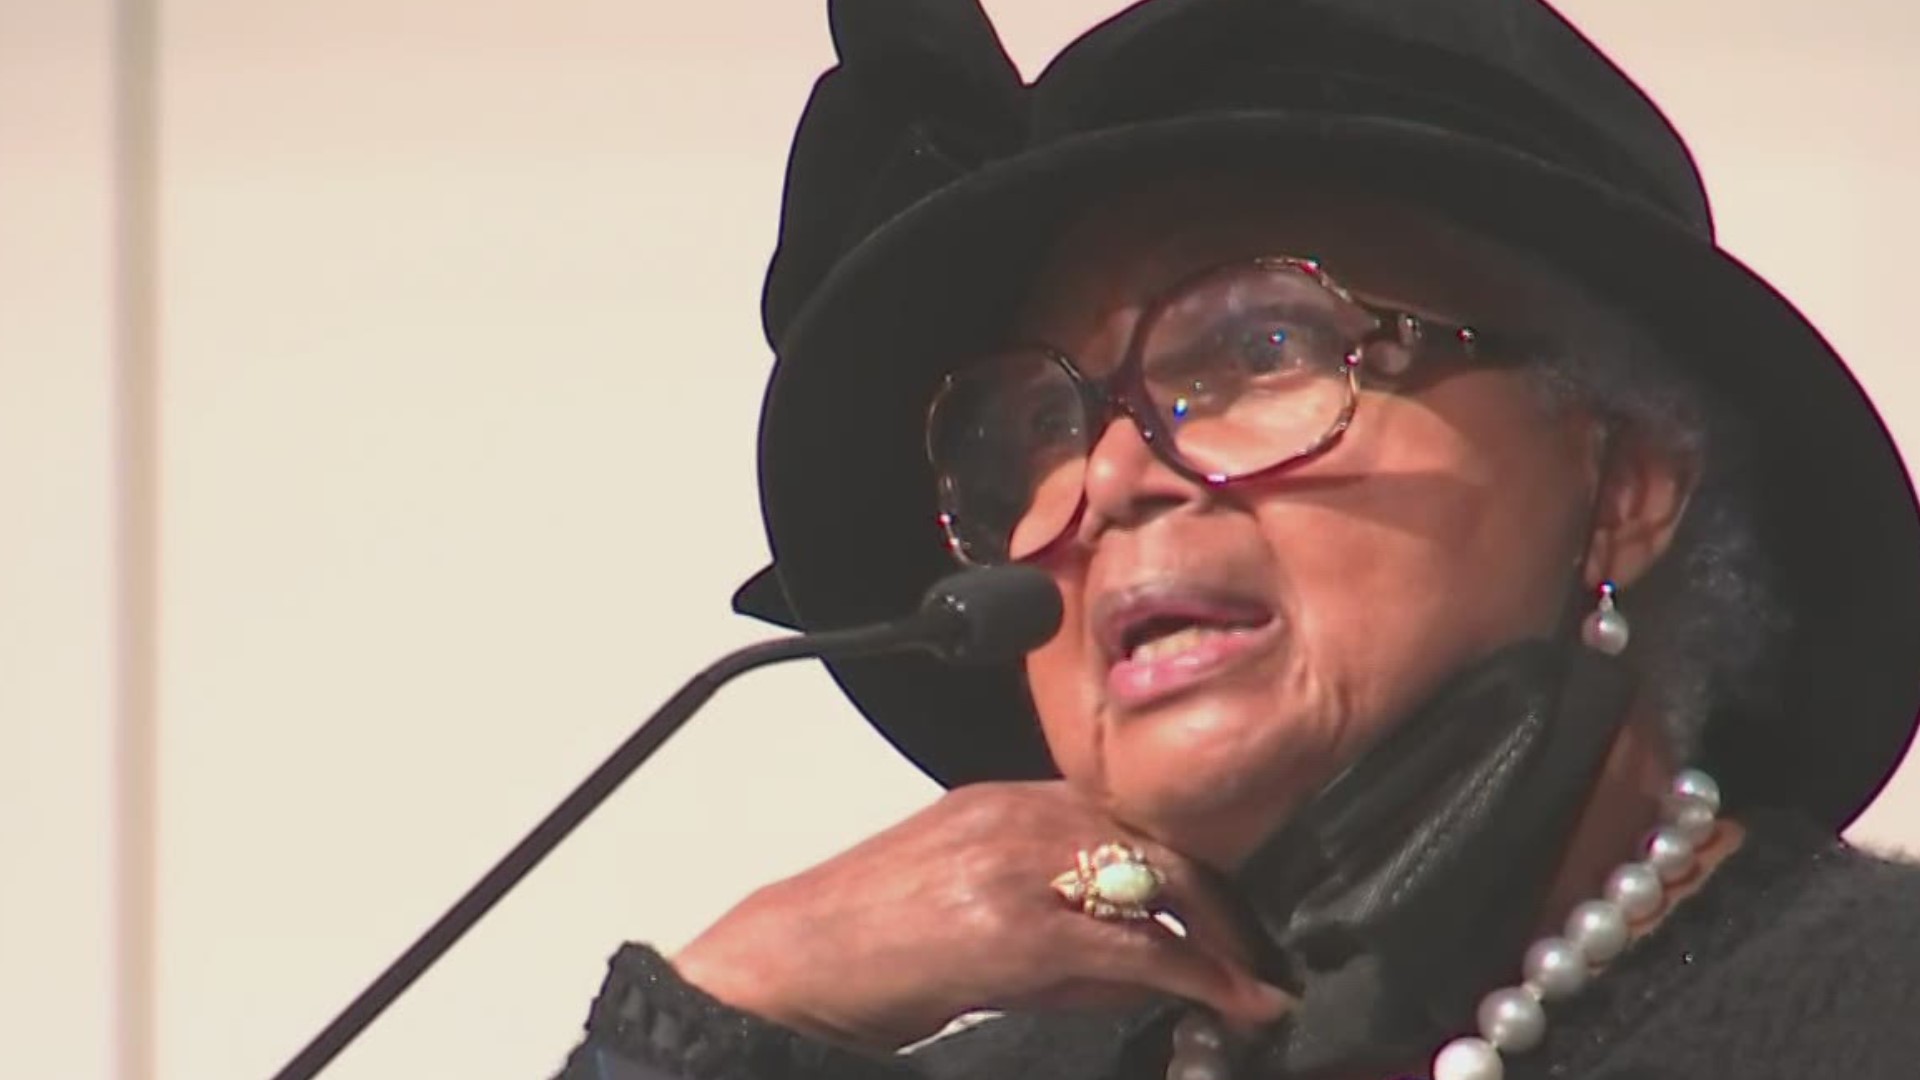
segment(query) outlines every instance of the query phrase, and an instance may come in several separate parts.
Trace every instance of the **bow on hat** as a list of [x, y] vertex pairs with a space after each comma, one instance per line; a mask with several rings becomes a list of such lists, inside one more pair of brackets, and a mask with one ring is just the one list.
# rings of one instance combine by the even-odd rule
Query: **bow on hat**
[[817, 81], [799, 124], [789, 163], [778, 245], [766, 280], [762, 309], [765, 333], [776, 348], [793, 318], [840, 257], [881, 224], [926, 195], [992, 159], [1018, 151], [1026, 138], [1025, 85], [981, 7], [972, 0], [829, 0], [829, 20], [839, 62]]

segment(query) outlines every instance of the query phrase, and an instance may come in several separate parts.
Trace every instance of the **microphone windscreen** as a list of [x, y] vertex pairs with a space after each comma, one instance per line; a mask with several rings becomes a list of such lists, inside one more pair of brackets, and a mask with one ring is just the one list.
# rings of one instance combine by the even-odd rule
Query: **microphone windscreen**
[[940, 580], [925, 595], [921, 612], [938, 619], [944, 630], [933, 648], [943, 659], [959, 663], [989, 665], [1013, 661], [1048, 641], [1058, 631], [1063, 613], [1061, 595], [1049, 575], [1034, 567], [1016, 564], [963, 571]]

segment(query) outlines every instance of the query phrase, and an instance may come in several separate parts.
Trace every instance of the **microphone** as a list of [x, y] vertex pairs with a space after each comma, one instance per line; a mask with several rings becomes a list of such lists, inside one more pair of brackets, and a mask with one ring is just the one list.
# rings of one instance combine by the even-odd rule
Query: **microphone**
[[937, 582], [924, 596], [919, 610], [905, 622], [916, 624], [917, 631], [905, 631], [906, 637], [949, 663], [985, 666], [1013, 661], [1045, 643], [1057, 632], [1062, 616], [1062, 601], [1058, 591], [1044, 571], [1017, 564], [957, 573]]
[[776, 662], [803, 657], [841, 658], [923, 650], [951, 663], [987, 665], [1012, 661], [1046, 642], [1057, 631], [1062, 615], [1062, 599], [1048, 575], [1031, 567], [1014, 565], [963, 571], [938, 581], [925, 595], [918, 610], [904, 618], [873, 625], [772, 639], [729, 653], [692, 678], [631, 735], [274, 1076], [273, 1080], [311, 1080], [677, 731], [727, 681], [750, 670]]

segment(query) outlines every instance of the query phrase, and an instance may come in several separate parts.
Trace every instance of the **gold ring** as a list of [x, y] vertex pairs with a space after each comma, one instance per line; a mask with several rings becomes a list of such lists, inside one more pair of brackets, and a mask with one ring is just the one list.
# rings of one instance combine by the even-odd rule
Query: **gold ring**
[[1150, 863], [1139, 849], [1123, 842], [1110, 842], [1077, 853], [1075, 867], [1055, 877], [1050, 885], [1061, 897], [1087, 915], [1104, 920], [1145, 920], [1154, 916], [1147, 906], [1159, 895], [1166, 882], [1165, 874]]

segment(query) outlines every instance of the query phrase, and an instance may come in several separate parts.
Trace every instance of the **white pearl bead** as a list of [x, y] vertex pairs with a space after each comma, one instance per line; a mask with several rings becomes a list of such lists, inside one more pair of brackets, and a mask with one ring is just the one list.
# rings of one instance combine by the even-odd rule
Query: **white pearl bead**
[[1563, 998], [1578, 992], [1585, 984], [1588, 973], [1588, 964], [1583, 954], [1573, 944], [1562, 938], [1550, 937], [1536, 941], [1529, 949], [1525, 957], [1523, 969], [1526, 978], [1547, 1000]]
[[1717, 814], [1722, 805], [1720, 788], [1714, 778], [1702, 770], [1689, 768], [1679, 772], [1673, 781], [1672, 790], [1675, 795], [1696, 800], [1705, 804]]
[[1177, 1055], [1170, 1062], [1167, 1074], [1168, 1080], [1233, 1080], [1232, 1066], [1223, 1055], [1216, 1054], [1187, 1056]]
[[1505, 988], [1489, 993], [1480, 1004], [1477, 1015], [1480, 1032], [1487, 1042], [1503, 1052], [1524, 1052], [1537, 1046], [1545, 1035], [1547, 1023], [1544, 1011], [1532, 994], [1521, 988]]
[[1655, 871], [1663, 883], [1671, 884], [1686, 878], [1693, 870], [1695, 847], [1673, 826], [1661, 826], [1650, 833], [1645, 845], [1645, 860]]
[[1620, 909], [1631, 922], [1647, 918], [1658, 910], [1663, 898], [1663, 889], [1658, 875], [1652, 867], [1644, 863], [1627, 863], [1615, 869], [1605, 885], [1605, 897]]
[[1667, 810], [1668, 823], [1684, 838], [1697, 847], [1707, 841], [1713, 834], [1716, 815], [1712, 808], [1699, 800], [1685, 797], [1676, 797]]
[[1225, 1054], [1227, 1047], [1226, 1035], [1210, 1014], [1200, 1011], [1188, 1012], [1177, 1024], [1173, 1032], [1172, 1044], [1176, 1052], [1191, 1052]]
[[1585, 957], [1591, 965], [1603, 965], [1614, 959], [1624, 950], [1630, 936], [1626, 916], [1617, 906], [1606, 901], [1594, 900], [1577, 905], [1570, 914], [1565, 927], [1565, 936]]
[[1436, 1056], [1432, 1066], [1433, 1080], [1501, 1080], [1504, 1072], [1502, 1061], [1493, 1047], [1481, 1038], [1463, 1037], [1449, 1042]]
[[1596, 610], [1587, 617], [1582, 626], [1582, 639], [1587, 646], [1610, 656], [1617, 656], [1626, 649], [1631, 634], [1627, 619], [1616, 610], [1608, 607]]

